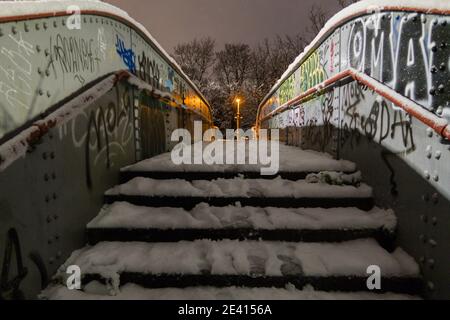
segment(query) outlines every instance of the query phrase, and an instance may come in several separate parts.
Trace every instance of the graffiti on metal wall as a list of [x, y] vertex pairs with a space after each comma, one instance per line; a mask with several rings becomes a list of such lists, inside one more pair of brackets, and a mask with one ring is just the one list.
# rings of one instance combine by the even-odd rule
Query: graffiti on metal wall
[[90, 189], [93, 185], [93, 167], [102, 166], [107, 169], [114, 165], [114, 159], [127, 154], [126, 147], [132, 143], [134, 136], [132, 105], [129, 89], [122, 89], [116, 86], [115, 93], [115, 99], [110, 99], [105, 102], [100, 101], [98, 105], [95, 109], [90, 109], [80, 114], [73, 120], [60, 128], [60, 139], [69, 134], [75, 147], [84, 149], [84, 155], [86, 178], [86, 184]]
[[426, 107], [439, 112], [441, 114], [450, 99], [450, 93], [449, 86], [450, 82], [449, 65], [450, 43], [448, 39], [448, 18], [427, 17], [419, 14], [397, 14], [385, 13], [374, 15], [365, 20], [359, 19], [352, 24], [348, 35], [347, 56], [348, 66], [363, 72]]

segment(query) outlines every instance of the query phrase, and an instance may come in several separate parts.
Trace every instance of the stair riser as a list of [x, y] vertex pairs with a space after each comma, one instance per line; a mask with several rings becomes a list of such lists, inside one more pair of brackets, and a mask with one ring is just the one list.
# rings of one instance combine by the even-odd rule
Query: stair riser
[[187, 197], [154, 197], [138, 196], [116, 195], [105, 195], [104, 200], [105, 204], [111, 204], [115, 202], [128, 202], [134, 205], [140, 206], [157, 207], [163, 207], [182, 208], [186, 210], [191, 210], [201, 203], [207, 203], [211, 206], [220, 207], [225, 207], [239, 203], [243, 206], [256, 207], [262, 208], [267, 207], [292, 208], [322, 208], [355, 207], [361, 210], [368, 211], [374, 207], [374, 202], [373, 198], [283, 198], [209, 198]]
[[323, 242], [336, 243], [365, 238], [376, 238], [382, 247], [391, 252], [394, 248], [394, 234], [383, 229], [347, 230], [266, 230], [244, 229], [178, 229], [172, 230], [150, 229], [87, 229], [88, 244], [94, 245], [100, 242], [110, 241], [113, 242], [150, 242], [154, 243], [169, 242], [192, 241], [206, 239], [216, 241], [228, 239], [241, 241], [248, 240], [280, 241], [285, 242]]
[[[274, 176], [261, 175], [260, 172], [242, 172], [244, 173], [236, 172], [136, 172], [120, 172], [120, 183], [122, 184], [126, 183], [135, 178], [140, 177], [158, 180], [165, 180], [180, 179], [188, 181], [204, 180], [231, 179], [239, 177], [243, 177], [246, 179], [264, 179], [271, 180], [280, 176], [283, 179], [293, 181], [304, 180], [309, 174], [318, 172], [280, 172]], [[345, 174], [352, 174], [355, 172], [345, 172]]]
[[[347, 277], [343, 276], [335, 277], [310, 277], [294, 276], [272, 277], [231, 276], [227, 275], [222, 276], [218, 275], [150, 275], [135, 273], [124, 273], [120, 274], [120, 285], [132, 283], [151, 289], [163, 288], [214, 287], [221, 288], [230, 287], [267, 288], [286, 288], [286, 286], [291, 285], [300, 290], [305, 289], [306, 286], [311, 286], [316, 290], [330, 292], [361, 292], [384, 293], [388, 292], [415, 295], [422, 295], [423, 291], [422, 281], [417, 278], [382, 278], [381, 282], [382, 290], [370, 291], [367, 287], [367, 278], [363, 277]], [[94, 280], [104, 282], [100, 275], [85, 275], [82, 282], [86, 284]]]

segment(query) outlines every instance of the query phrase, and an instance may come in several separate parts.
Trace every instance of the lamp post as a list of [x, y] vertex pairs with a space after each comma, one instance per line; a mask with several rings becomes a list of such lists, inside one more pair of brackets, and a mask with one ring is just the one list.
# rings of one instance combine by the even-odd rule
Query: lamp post
[[240, 138], [240, 131], [239, 133], [240, 127], [240, 121], [241, 117], [240, 112], [240, 106], [241, 100], [240, 98], [236, 98], [237, 108], [237, 114], [236, 118], [237, 122], [237, 135], [238, 141]]

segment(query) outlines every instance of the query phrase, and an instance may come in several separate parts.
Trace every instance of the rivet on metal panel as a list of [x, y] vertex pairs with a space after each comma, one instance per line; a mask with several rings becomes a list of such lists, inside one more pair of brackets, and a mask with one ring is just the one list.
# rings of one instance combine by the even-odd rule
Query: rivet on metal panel
[[58, 259], [62, 257], [62, 252], [60, 251], [58, 251], [56, 256], [57, 256]]
[[50, 70], [48, 69], [45, 71], [45, 74], [48, 78], [50, 75]]
[[66, 24], [66, 23], [65, 19], [62, 19], [62, 25], [65, 26]]
[[443, 112], [443, 107], [441, 106], [439, 106], [436, 111], [437, 115], [442, 116]]
[[25, 32], [29, 32], [29, 28], [27, 23], [24, 23], [24, 30]]
[[56, 19], [53, 23], [53, 27], [57, 28], [58, 24], [57, 26], [57, 22]]
[[436, 183], [437, 182], [439, 181], [439, 176], [437, 172], [435, 171], [433, 175], [433, 179]]
[[432, 220], [432, 225], [435, 226], [436, 226], [438, 221], [437, 217], [433, 217]]
[[51, 223], [52, 221], [52, 219], [49, 215], [46, 220], [48, 222], [46, 223]]
[[430, 200], [430, 196], [428, 194], [424, 194], [422, 197], [423, 201], [428, 202]]
[[435, 287], [434, 283], [430, 281], [428, 283], [427, 281], [427, 286], [430, 291], [434, 291]]
[[44, 29], [47, 29], [48, 27], [48, 26], [47, 22], [44, 22], [43, 25]]
[[433, 137], [433, 129], [429, 128], [427, 128], [427, 133], [428, 137], [431, 137], [429, 138]]
[[442, 19], [441, 21], [441, 25], [444, 26], [448, 25], [447, 24], [447, 23], [446, 19]]
[[443, 84], [441, 84], [440, 86], [439, 84], [438, 91], [440, 93], [444, 93], [445, 88]]
[[54, 239], [57, 241], [61, 238], [60, 237], [59, 235], [55, 235]]
[[[430, 92], [429, 90], [429, 94], [433, 96], [436, 95], [436, 89], [435, 87], [431, 87]], [[434, 47], [433, 46], [432, 51], [434, 52], [437, 50], [433, 50], [436, 48]]]
[[45, 196], [45, 202], [48, 203], [50, 202], [50, 196], [46, 195], [48, 196]]
[[47, 160], [48, 156], [46, 152], [45, 151], [42, 155], [42, 158], [45, 160]]
[[55, 180], [56, 180], [56, 173], [52, 173], [52, 179]]
[[44, 177], [44, 181], [48, 182], [49, 181], [49, 177], [48, 174], [45, 174]]
[[439, 195], [436, 193], [435, 192], [432, 196], [432, 200], [434, 204], [437, 204], [439, 201]]
[[37, 69], [38, 74], [42, 75], [42, 69], [40, 68]]
[[421, 215], [420, 217], [423, 222], [426, 223], [428, 222], [428, 217], [425, 215]]
[[46, 242], [50, 245], [53, 243], [53, 239], [50, 239]]
[[39, 45], [35, 45], [37, 46], [35, 47], [37, 52], [39, 52], [37, 53], [41, 52], [41, 47]]
[[45, 52], [45, 56], [49, 56], [50, 53], [48, 49], [45, 49], [44, 54]]
[[3, 35], [3, 32], [1, 28], [0, 29], [0, 37], [4, 36]]
[[54, 192], [53, 194], [53, 199], [56, 200], [57, 198], [57, 196]]
[[14, 35], [15, 34], [17, 33], [17, 29], [14, 25], [11, 29], [11, 31]]
[[55, 260], [52, 256], [49, 260], [49, 264], [52, 265], [55, 261]]
[[50, 157], [52, 160], [55, 159], [55, 153], [53, 152], [51, 152]]
[[433, 248], [437, 246], [437, 242], [435, 240], [431, 239], [427, 242], [433, 247]]
[[40, 30], [40, 26], [39, 23], [36, 23], [35, 25], [35, 29], [38, 30]]
[[58, 215], [54, 215], [53, 218], [54, 220], [58, 220], [59, 216]]
[[429, 180], [431, 176], [429, 172], [427, 171], [425, 171], [424, 174], [425, 179]]
[[421, 256], [419, 260], [421, 264], [422, 262], [422, 264], [425, 263], [426, 258], [423, 256]]
[[48, 90], [46, 94], [49, 99], [51, 96], [50, 90], [49, 92]]
[[429, 159], [431, 159], [432, 155], [432, 146], [428, 145], [426, 149], [426, 157]]
[[424, 243], [428, 242], [426, 240], [426, 236], [422, 234], [419, 235], [419, 240], [423, 242]]
[[38, 93], [41, 97], [44, 93], [42, 89], [39, 89], [38, 92]]
[[429, 267], [432, 269], [434, 268], [435, 264], [435, 260], [433, 259], [429, 259], [428, 262]]

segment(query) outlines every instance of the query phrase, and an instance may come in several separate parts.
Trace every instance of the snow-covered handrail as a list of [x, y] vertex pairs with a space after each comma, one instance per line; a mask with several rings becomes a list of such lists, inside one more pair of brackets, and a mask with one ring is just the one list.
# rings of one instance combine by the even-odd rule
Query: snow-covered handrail
[[[425, 2], [412, 0], [365, 0], [356, 3], [343, 10], [330, 19], [325, 26], [312, 42], [295, 60], [273, 87], [258, 108], [257, 121], [257, 126], [270, 115], [277, 114], [294, 101], [296, 96], [304, 96], [311, 91], [315, 94], [314, 86], [319, 86], [323, 82], [331, 83], [338, 74], [348, 73], [361, 79], [365, 75], [371, 76], [380, 83], [375, 86], [384, 92], [394, 90], [398, 92], [402, 90], [408, 91], [408, 82], [397, 86], [395, 79], [399, 83], [402, 78], [401, 70], [397, 70], [399, 50], [401, 38], [401, 26], [408, 24], [403, 20], [399, 21], [400, 14], [395, 17], [397, 22], [393, 21], [391, 27], [385, 18], [398, 13], [406, 15], [410, 14], [412, 20], [416, 21], [417, 14], [423, 14], [420, 22], [427, 27], [431, 24], [426, 18], [439, 20], [439, 16], [450, 15], [450, 1], [434, 0]], [[450, 75], [447, 70], [446, 76], [437, 79], [437, 76], [426, 79], [422, 86], [429, 85], [425, 89], [431, 94], [427, 96], [422, 92], [420, 98], [411, 97], [403, 100], [402, 106], [406, 106], [405, 110], [415, 109], [414, 116], [421, 120], [426, 119], [426, 123], [440, 123], [437, 129], [439, 133], [448, 138], [448, 129], [442, 131], [442, 125], [446, 120], [442, 116], [450, 118], [444, 114], [443, 103], [449, 93], [443, 93], [432, 85], [436, 83], [446, 85]], [[332, 57], [327, 62], [333, 65], [330, 69], [319, 77], [320, 81], [314, 80], [310, 87], [300, 73], [303, 66], [307, 69], [320, 64], [319, 57], [313, 57], [328, 41], [332, 42], [332, 55], [335, 55], [335, 62]], [[349, 51], [356, 48], [351, 47], [350, 41], [361, 41], [361, 51], [355, 62], [351, 60], [356, 56]], [[418, 67], [428, 72], [432, 71], [433, 64], [431, 57], [427, 63], [420, 63]], [[380, 47], [387, 51], [382, 52], [386, 60], [386, 54], [392, 54], [387, 62], [378, 63]], [[428, 41], [424, 41], [421, 50], [425, 51], [425, 45], [430, 49], [435, 40], [431, 35]], [[392, 73], [390, 81], [383, 81], [384, 71], [383, 64], [385, 69], [389, 68]], [[290, 92], [279, 99], [278, 94], [284, 89]], [[438, 54], [435, 54], [433, 63], [437, 64]], [[426, 53], [422, 53], [424, 60], [428, 60]], [[408, 16], [401, 17], [408, 22]], [[368, 62], [372, 57], [377, 61]], [[262, 109], [271, 109], [268, 113]], [[422, 32], [417, 34], [417, 41]], [[390, 94], [384, 97], [389, 99]], [[421, 109], [414, 108], [420, 105]], [[384, 38], [380, 40], [381, 33]], [[404, 44], [408, 50], [408, 44]], [[336, 49], [338, 43], [340, 48]], [[415, 55], [419, 56], [416, 50]], [[415, 59], [420, 60], [420, 56]]]
[[[32, 125], [47, 110], [73, 93], [102, 77], [125, 69], [161, 91], [171, 94], [176, 101], [176, 105], [200, 114], [206, 122], [212, 123], [210, 105], [195, 85], [186, 75], [174, 60], [158, 43], [145, 28], [120, 9], [108, 4], [98, 1], [1, 1], [0, 6], [0, 39], [2, 39], [2, 58], [0, 62], [0, 101], [4, 102], [0, 111], [5, 119], [11, 119], [0, 123], [0, 144], [4, 143]], [[79, 23], [79, 29], [70, 23]]]

